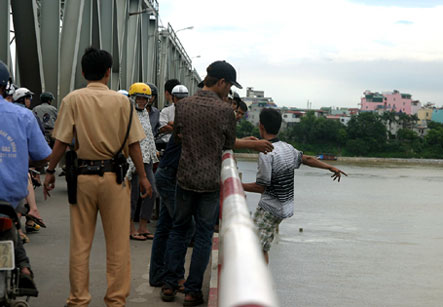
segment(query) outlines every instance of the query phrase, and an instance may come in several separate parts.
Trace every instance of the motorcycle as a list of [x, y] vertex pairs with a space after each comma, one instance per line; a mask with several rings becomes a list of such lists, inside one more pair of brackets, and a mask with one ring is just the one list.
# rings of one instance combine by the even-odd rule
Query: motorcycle
[[[0, 203], [0, 306], [9, 307], [29, 307], [28, 303], [30, 296], [38, 296], [38, 291], [33, 289], [25, 289], [19, 288], [20, 269], [15, 264], [15, 248], [18, 238], [18, 230], [20, 227], [20, 222], [13, 207], [5, 203]], [[18, 297], [27, 297], [24, 299], [18, 299]]]

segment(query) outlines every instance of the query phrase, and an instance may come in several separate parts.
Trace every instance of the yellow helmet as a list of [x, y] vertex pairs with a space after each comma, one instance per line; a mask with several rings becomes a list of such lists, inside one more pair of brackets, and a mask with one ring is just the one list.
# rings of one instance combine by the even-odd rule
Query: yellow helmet
[[148, 99], [151, 98], [152, 93], [150, 87], [144, 83], [135, 83], [131, 85], [129, 89], [129, 96], [137, 96], [144, 97]]

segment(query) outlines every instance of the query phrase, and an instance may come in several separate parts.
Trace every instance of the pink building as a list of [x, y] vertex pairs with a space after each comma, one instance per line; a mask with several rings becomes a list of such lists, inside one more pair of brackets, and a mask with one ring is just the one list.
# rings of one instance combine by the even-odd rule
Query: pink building
[[372, 92], [368, 90], [364, 92], [364, 97], [361, 98], [361, 111], [374, 111], [381, 110], [405, 113], [409, 115], [417, 114], [418, 110], [422, 107], [420, 101], [411, 99], [411, 94], [401, 93], [397, 90], [395, 90], [392, 92], [386, 92], [381, 94], [377, 92]]

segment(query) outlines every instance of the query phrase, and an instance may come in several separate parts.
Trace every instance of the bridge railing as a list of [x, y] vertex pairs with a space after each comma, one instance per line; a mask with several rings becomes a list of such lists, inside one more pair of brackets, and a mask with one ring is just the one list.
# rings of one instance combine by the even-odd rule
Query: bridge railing
[[265, 262], [257, 234], [247, 206], [245, 196], [232, 151], [228, 150], [223, 152], [221, 175], [221, 217], [219, 263], [221, 263], [218, 290], [218, 307], [240, 307], [244, 306], [269, 307], [279, 306], [272, 285], [272, 277]]

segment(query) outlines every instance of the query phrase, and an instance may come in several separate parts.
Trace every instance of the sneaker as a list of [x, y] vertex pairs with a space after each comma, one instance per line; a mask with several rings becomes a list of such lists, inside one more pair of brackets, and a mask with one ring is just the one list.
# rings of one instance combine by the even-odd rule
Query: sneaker
[[185, 300], [184, 298], [183, 306], [187, 307], [190, 306], [196, 306], [200, 305], [204, 303], [203, 296], [201, 292], [190, 292], [185, 295]]

